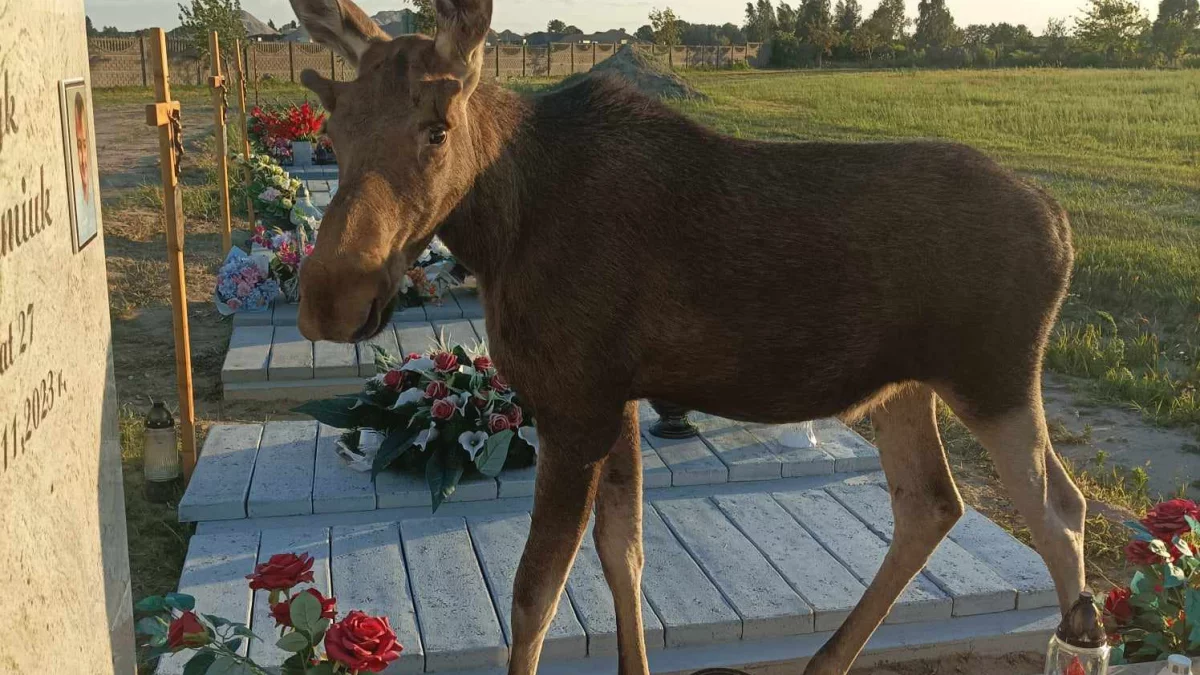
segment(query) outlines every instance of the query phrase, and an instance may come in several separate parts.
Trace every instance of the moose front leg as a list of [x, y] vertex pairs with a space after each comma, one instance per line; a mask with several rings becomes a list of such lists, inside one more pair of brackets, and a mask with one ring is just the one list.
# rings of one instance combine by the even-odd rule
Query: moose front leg
[[645, 675], [648, 671], [641, 607], [641, 583], [644, 560], [642, 541], [642, 473], [637, 401], [630, 401], [626, 405], [620, 434], [606, 461], [597, 495], [594, 537], [606, 579], [612, 594], [617, 623], [619, 656], [618, 675]]
[[616, 428], [615, 419], [610, 427], [614, 433], [606, 436], [603, 429], [592, 429], [591, 433], [571, 430], [579, 428], [573, 424], [562, 428], [540, 413], [538, 422], [540, 446], [531, 529], [516, 575], [511, 620], [513, 635], [509, 666], [509, 675], [534, 675], [537, 670], [543, 641], [555, 613], [570, 570], [578, 550], [595, 498], [598, 481]]

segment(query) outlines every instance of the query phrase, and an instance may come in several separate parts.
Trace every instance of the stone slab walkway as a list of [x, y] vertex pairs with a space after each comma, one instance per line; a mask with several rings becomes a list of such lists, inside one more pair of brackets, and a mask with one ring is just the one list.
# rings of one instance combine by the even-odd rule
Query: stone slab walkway
[[[366, 511], [431, 505], [431, 496], [423, 478], [409, 473], [383, 472], [372, 485], [369, 474], [352, 470], [334, 451], [341, 431], [309, 421], [277, 421], [264, 424], [218, 424], [210, 429], [193, 477], [178, 509], [180, 521], [206, 521]], [[772, 438], [771, 427], [759, 427], [752, 433], [744, 424], [710, 416], [699, 437], [688, 440], [686, 454], [679, 447], [644, 432], [642, 442], [644, 487], [648, 489], [766, 480], [879, 469], [877, 450], [840, 422], [831, 419], [817, 421], [818, 445], [809, 451], [807, 464], [777, 450], [787, 450], [758, 437]], [[532, 497], [536, 467], [503, 471], [496, 479], [478, 475], [465, 478], [449, 501], [465, 502]], [[642, 423], [644, 430], [656, 419], [651, 407], [642, 402]], [[753, 457], [753, 473], [741, 472], [746, 457]]]
[[[884, 548], [890, 524], [876, 509], [854, 506], [878, 501], [878, 485], [834, 478], [824, 488], [777, 492], [766, 489], [721, 497], [650, 498], [645, 510], [645, 601], [647, 639], [660, 664], [655, 673], [708, 654], [702, 665], [767, 662], [772, 648], [787, 662], [805, 658], [840, 624], [878, 568], [878, 556], [855, 557], [855, 550]], [[343, 608], [364, 606], [389, 616], [407, 650], [392, 672], [470, 672], [500, 668], [506, 663], [511, 636], [508, 620], [512, 582], [529, 526], [528, 511], [425, 517], [351, 525], [269, 528], [246, 533], [201, 531], [192, 538], [179, 590], [196, 596], [199, 605], [232, 618], [250, 618], [252, 627], [267, 635], [273, 628], [263, 596], [248, 592], [244, 577], [257, 563], [282, 550], [306, 550], [319, 560], [316, 587], [334, 592]], [[1057, 618], [1052, 584], [1045, 566], [1030, 566], [1032, 553], [1000, 528], [973, 511], [938, 552], [963, 565], [953, 577], [931, 567], [914, 581], [869, 649], [881, 649], [898, 639], [928, 645], [977, 639], [1042, 640]], [[583, 548], [553, 622], [543, 661], [569, 672], [612, 672], [615, 649], [615, 618], [593, 544]], [[255, 641], [249, 655], [276, 666], [284, 654]], [[829, 538], [829, 533], [855, 531], [847, 546]], [[1021, 548], [1030, 554], [995, 557], [994, 552]], [[182, 672], [172, 660], [159, 673]]]
[[310, 341], [304, 338], [294, 324], [271, 326], [234, 326], [221, 374], [225, 400], [313, 400], [361, 390], [364, 378], [375, 375], [375, 346], [396, 358], [406, 353], [427, 351], [441, 335], [449, 342], [469, 346], [486, 341], [486, 326], [483, 319], [448, 318], [429, 321], [391, 323], [377, 336], [355, 345]]

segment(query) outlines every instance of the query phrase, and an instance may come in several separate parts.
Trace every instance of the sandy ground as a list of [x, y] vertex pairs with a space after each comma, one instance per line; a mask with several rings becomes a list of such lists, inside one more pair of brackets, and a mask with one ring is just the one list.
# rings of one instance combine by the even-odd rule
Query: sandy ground
[[1181, 490], [1186, 491], [1189, 497], [1200, 498], [1200, 448], [1196, 435], [1186, 430], [1155, 427], [1143, 422], [1139, 413], [1095, 404], [1075, 393], [1083, 384], [1067, 377], [1048, 377], [1043, 389], [1048, 419], [1061, 421], [1066, 428], [1089, 440], [1076, 445], [1058, 444], [1056, 450], [1078, 463], [1093, 461], [1099, 451], [1105, 453], [1108, 462], [1128, 468], [1144, 467], [1149, 475], [1150, 494], [1174, 495]]

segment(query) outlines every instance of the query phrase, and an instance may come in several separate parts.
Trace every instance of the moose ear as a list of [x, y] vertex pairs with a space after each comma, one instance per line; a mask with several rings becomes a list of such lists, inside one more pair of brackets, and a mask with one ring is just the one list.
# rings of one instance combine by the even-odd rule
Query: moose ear
[[339, 54], [356, 69], [363, 54], [372, 42], [386, 41], [390, 39], [352, 0], [289, 0], [298, 19], [315, 42], [325, 45]]
[[301, 84], [317, 95], [323, 107], [333, 113], [336, 103], [336, 84], [334, 81], [324, 77], [312, 69], [306, 69], [300, 74]]
[[493, 8], [492, 0], [436, 0], [437, 32], [435, 39], [435, 48], [438, 55], [453, 75], [463, 80], [468, 95], [477, 83], [483, 64], [483, 48], [489, 31]]

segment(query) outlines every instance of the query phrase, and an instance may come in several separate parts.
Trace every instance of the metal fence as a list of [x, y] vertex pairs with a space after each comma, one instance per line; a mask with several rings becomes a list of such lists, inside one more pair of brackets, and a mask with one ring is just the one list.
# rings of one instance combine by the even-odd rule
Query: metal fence
[[[538, 76], [562, 77], [585, 71], [615, 54], [621, 46], [612, 44], [554, 43], [540, 46], [514, 45], [486, 46], [484, 56], [484, 75], [498, 79]], [[244, 60], [249, 82], [270, 80], [297, 82], [303, 69], [312, 69], [335, 79], [345, 81], [355, 78], [355, 70], [325, 46], [311, 43], [278, 42], [274, 43], [253, 42], [245, 45]], [[88, 38], [92, 86], [96, 88], [127, 87], [146, 87], [150, 85], [148, 38]], [[742, 45], [720, 46], [665, 46], [645, 44], [631, 45], [635, 51], [671, 68], [727, 68], [743, 62], [758, 67], [765, 53], [760, 42]], [[208, 62], [182, 40], [168, 38], [167, 47], [169, 64], [173, 82], [181, 85], [199, 85], [205, 83], [209, 74]]]

